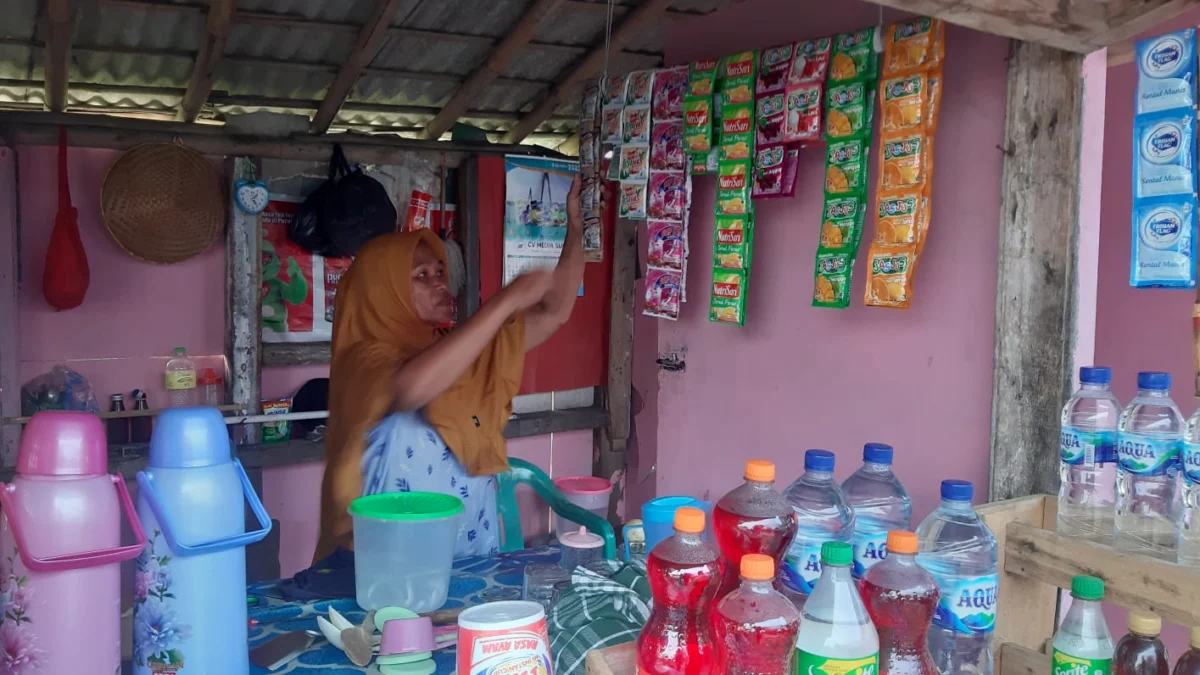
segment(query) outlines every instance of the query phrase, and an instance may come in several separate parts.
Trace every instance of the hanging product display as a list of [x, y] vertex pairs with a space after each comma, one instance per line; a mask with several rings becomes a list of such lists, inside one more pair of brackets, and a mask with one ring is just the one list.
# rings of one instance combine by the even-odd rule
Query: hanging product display
[[881, 113], [881, 135], [875, 232], [868, 254], [868, 280], [864, 299], [867, 306], [909, 308], [913, 293], [913, 279], [919, 255], [923, 248], [929, 225], [933, 159], [933, 136], [939, 111], [942, 64], [944, 57], [944, 27], [941, 20], [920, 17], [893, 24], [887, 28], [882, 81], [879, 90]]
[[1195, 288], [1197, 275], [1197, 188], [1195, 163], [1197, 122], [1196, 115], [1197, 37], [1195, 27], [1138, 42], [1136, 49], [1138, 78], [1133, 137], [1134, 142], [1131, 286], [1139, 287]]
[[689, 172], [693, 175], [710, 173], [710, 160], [715, 154], [715, 148], [713, 144], [713, 128], [715, 116], [714, 99], [720, 59], [707, 59], [691, 63], [689, 70], [689, 78], [687, 92], [684, 101], [684, 131], [686, 148], [689, 155]]
[[[757, 113], [754, 99], [758, 83], [756, 75], [759, 54], [754, 50], [729, 55], [722, 62], [721, 112], [717, 191], [714, 213], [721, 226], [737, 221], [741, 235], [741, 257], [743, 265], [740, 269], [726, 269], [718, 261], [730, 252], [724, 250], [720, 234], [714, 240], [714, 270], [710, 298], [709, 320], [713, 322], [744, 325], [750, 258], [749, 250], [754, 225], [752, 196], [757, 140]], [[773, 63], [772, 67], [778, 75], [778, 63]], [[782, 156], [782, 144], [777, 146]], [[778, 61], [777, 55], [770, 60]]]
[[685, 146], [685, 112], [689, 83], [689, 67], [681, 66], [652, 73], [651, 137], [647, 191], [647, 279], [643, 310], [644, 314], [673, 320], [678, 318], [681, 304], [686, 298], [687, 222], [690, 205], [690, 179], [687, 172], [687, 152]]
[[579, 132], [580, 137], [579, 150], [581, 184], [581, 208], [583, 219], [583, 242], [585, 261], [590, 262], [599, 262], [603, 259], [602, 240], [601, 190], [603, 190], [603, 177], [601, 171], [602, 150], [600, 134], [601, 109], [600, 98], [601, 81], [594, 80], [585, 84], [581, 108]]
[[798, 162], [798, 151], [789, 151], [785, 144], [785, 131], [788, 115], [786, 107], [788, 77], [793, 60], [792, 56], [795, 46], [788, 44], [761, 51], [756, 89], [756, 146], [752, 197], [756, 199], [792, 196], [794, 192], [796, 170]]
[[878, 73], [878, 55], [874, 48], [875, 27], [838, 35], [833, 38], [825, 100], [825, 122], [824, 131], [826, 144], [825, 194], [814, 275], [813, 307], [846, 308], [849, 304], [853, 270], [863, 229], [867, 201], [868, 161], [874, 114], [874, 98]]

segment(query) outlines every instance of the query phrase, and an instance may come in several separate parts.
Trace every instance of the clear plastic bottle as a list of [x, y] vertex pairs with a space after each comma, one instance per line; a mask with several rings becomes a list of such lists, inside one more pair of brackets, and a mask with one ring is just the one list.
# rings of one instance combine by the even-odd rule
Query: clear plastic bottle
[[891, 469], [894, 451], [892, 446], [880, 443], [866, 443], [863, 452], [863, 465], [842, 484], [842, 490], [854, 514], [854, 527], [852, 541], [854, 552], [853, 574], [859, 580], [868, 569], [885, 559], [888, 553], [886, 542], [890, 531], [911, 529], [912, 508], [909, 495]]
[[197, 405], [196, 389], [197, 385], [196, 366], [194, 361], [188, 357], [184, 347], [175, 347], [174, 356], [167, 363], [165, 371], [165, 387], [167, 391], [167, 407], [184, 407]]
[[1113, 675], [1170, 675], [1169, 655], [1160, 638], [1162, 619], [1154, 614], [1131, 611], [1128, 618], [1128, 633], [1120, 639], [1115, 648], [1113, 656]]
[[803, 618], [797, 640], [796, 672], [806, 675], [810, 673], [840, 673], [844, 675], [875, 675], [879, 661], [879, 644], [877, 632], [865, 607], [851, 573], [853, 554], [852, 547], [847, 543], [830, 541], [821, 546], [822, 573], [803, 609]]
[[1178, 564], [1200, 568], [1200, 408], [1188, 421], [1185, 441], [1181, 454], [1181, 461], [1183, 477], [1182, 515], [1180, 519], [1177, 558]]
[[724, 580], [717, 595], [717, 600], [736, 589], [739, 584], [740, 559], [743, 555], [753, 553], [769, 555], [775, 562], [776, 569], [780, 568], [796, 533], [796, 516], [790, 504], [774, 487], [776, 472], [774, 463], [763, 460], [748, 460], [744, 470], [745, 482], [722, 497], [713, 508], [714, 535], [725, 562]]
[[1117, 491], [1114, 545], [1117, 549], [1141, 554], [1172, 562], [1176, 562], [1179, 534], [1177, 528], [1179, 508], [1177, 497], [1177, 475], [1178, 455], [1184, 439], [1185, 421], [1179, 409], [1169, 396], [1170, 374], [1158, 372], [1143, 372], [1138, 374], [1138, 394], [1123, 411], [1119, 422]]
[[850, 543], [854, 529], [854, 514], [841, 489], [833, 479], [835, 460], [833, 453], [825, 450], [809, 450], [805, 452], [804, 464], [805, 472], [784, 491], [783, 495], [791, 505], [797, 516], [797, 532], [786, 557], [786, 563], [781, 573], [782, 588], [787, 596], [801, 609], [822, 572], [821, 553], [823, 544], [830, 541]]
[[917, 564], [918, 538], [914, 533], [905, 531], [891, 531], [887, 539], [888, 558], [882, 563], [871, 568], [860, 582], [860, 589], [868, 612], [878, 633], [880, 649], [880, 675], [939, 675], [927, 645], [927, 634], [938, 603], [939, 591], [935, 579]]
[[702, 539], [705, 523], [704, 511], [690, 507], [682, 507], [676, 510], [674, 518], [675, 534], [654, 547], [647, 559], [647, 575], [654, 601], [651, 613], [637, 640], [638, 673], [654, 675], [717, 675], [716, 650], [710, 607], [720, 582], [722, 565], [720, 555]]
[[994, 630], [998, 587], [998, 547], [994, 536], [972, 509], [973, 487], [969, 481], [946, 480], [941, 483], [941, 505], [917, 527], [920, 549], [917, 560], [938, 582], [940, 598], [928, 639], [929, 649], [940, 672], [948, 675], [971, 671], [977, 675], [992, 675], [994, 666], [990, 639]]
[[1172, 675], [1200, 675], [1200, 627], [1192, 627], [1190, 633], [1189, 643], [1190, 649], [1181, 656], [1173, 670]]
[[1104, 585], [1101, 579], [1089, 576], [1075, 576], [1072, 582], [1072, 604], [1053, 638], [1052, 675], [1111, 675], [1114, 644], [1102, 611], [1101, 601], [1104, 591]]
[[1058, 506], [1057, 530], [1061, 534], [1106, 544], [1112, 543], [1115, 503], [1116, 442], [1121, 406], [1110, 388], [1111, 370], [1105, 367], [1082, 367], [1079, 372], [1080, 388], [1065, 405], [1061, 413], [1060, 452], [1060, 488]]
[[716, 637], [718, 645], [718, 672], [722, 675], [794, 675], [793, 660], [801, 616], [791, 601], [775, 590], [775, 562], [770, 556], [759, 554], [747, 554], [740, 559], [741, 587], [718, 602], [715, 609]]

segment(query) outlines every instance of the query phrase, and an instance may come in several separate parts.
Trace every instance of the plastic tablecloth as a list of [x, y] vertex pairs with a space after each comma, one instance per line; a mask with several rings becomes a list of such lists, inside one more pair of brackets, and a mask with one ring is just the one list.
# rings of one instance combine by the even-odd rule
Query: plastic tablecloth
[[[466, 558], [455, 562], [445, 609], [481, 604], [490, 600], [519, 598], [526, 564], [557, 563], [561, 554], [557, 547], [542, 547], [484, 557]], [[248, 630], [252, 649], [275, 636], [293, 631], [318, 630], [315, 617], [326, 614], [331, 606], [350, 620], [359, 624], [365, 615], [353, 598], [312, 602], [289, 602], [281, 598], [275, 589], [279, 582], [265, 582], [250, 585], [247, 593], [262, 600], [259, 606], [250, 608], [249, 616], [258, 623]], [[284, 667], [271, 672], [251, 665], [250, 674], [258, 675], [298, 673], [304, 675], [343, 675], [379, 672], [373, 662], [368, 668], [359, 668], [350, 663], [345, 654], [322, 638], [316, 638], [312, 647]], [[455, 671], [456, 650], [452, 647], [433, 652], [438, 675], [449, 675]], [[505, 594], [512, 595], [512, 589], [516, 589], [517, 596], [505, 598]]]

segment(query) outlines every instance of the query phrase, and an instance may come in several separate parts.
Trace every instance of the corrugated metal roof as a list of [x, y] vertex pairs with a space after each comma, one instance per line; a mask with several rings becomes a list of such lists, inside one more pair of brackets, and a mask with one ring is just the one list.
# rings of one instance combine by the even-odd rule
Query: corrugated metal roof
[[[401, 0], [392, 19], [392, 28], [366, 72], [356, 81], [334, 125], [412, 135], [424, 127], [516, 23], [534, 0]], [[203, 116], [216, 118], [258, 109], [312, 114], [350, 53], [362, 25], [370, 14], [375, 0], [236, 0], [236, 14]], [[69, 71], [68, 106], [112, 113], [124, 111], [168, 115], [177, 109], [188, 82], [206, 20], [207, 0], [93, 0], [77, 3]], [[566, 0], [540, 25], [532, 41], [516, 54], [499, 78], [475, 97], [461, 120], [498, 133], [508, 129], [589, 52], [604, 41], [607, 0]], [[0, 107], [37, 108], [43, 101], [44, 21], [38, 0], [0, 0]], [[617, 73], [661, 64], [663, 26], [650, 26], [624, 53], [613, 54], [610, 70]], [[566, 105], [534, 133], [542, 143], [574, 134], [577, 102]], [[674, 0], [668, 22], [686, 14], [711, 12], [725, 0]], [[616, 24], [635, 7], [640, 0], [616, 0]]]

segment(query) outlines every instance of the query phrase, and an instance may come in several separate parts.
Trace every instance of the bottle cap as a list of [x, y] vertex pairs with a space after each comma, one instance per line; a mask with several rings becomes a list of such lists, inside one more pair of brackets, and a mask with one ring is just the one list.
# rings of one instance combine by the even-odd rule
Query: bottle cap
[[1200, 649], [1200, 626], [1192, 627], [1190, 631], [1189, 642], [1190, 647], [1196, 649]]
[[145, 399], [146, 397], [145, 392], [139, 389], [136, 389], [131, 392], [134, 399]]
[[949, 501], [963, 501], [970, 502], [973, 497], [973, 485], [967, 481], [950, 479], [942, 481], [941, 486], [941, 499]]
[[755, 460], [746, 461], [744, 472], [744, 478], [748, 480], [759, 482], [772, 482], [775, 480], [776, 468], [774, 463], [766, 460]]
[[895, 530], [888, 533], [887, 538], [887, 549], [889, 553], [914, 554], [918, 553], [918, 538], [915, 533], [908, 531]]
[[1142, 390], [1163, 391], [1168, 391], [1171, 383], [1171, 377], [1169, 373], [1159, 372], [1140, 372], [1137, 377], [1137, 387]]
[[1160, 634], [1162, 626], [1162, 621], [1159, 616], [1149, 613], [1131, 611], [1128, 620], [1128, 625], [1130, 632], [1145, 636], [1153, 637]]
[[832, 472], [835, 466], [835, 457], [833, 453], [827, 450], [813, 449], [805, 451], [804, 462], [804, 469], [813, 471]]
[[123, 394], [118, 393], [116, 394], [112, 394], [111, 396], [111, 400], [115, 402], [116, 401], [123, 401], [124, 399]]
[[1104, 582], [1100, 579], [1092, 576], [1080, 575], [1074, 577], [1072, 581], [1071, 592], [1073, 597], [1083, 600], [1099, 601], [1103, 596], [1104, 592]]
[[1079, 379], [1081, 383], [1087, 384], [1108, 385], [1111, 381], [1111, 369], [1107, 367], [1094, 367], [1081, 367], [1079, 373]]
[[740, 574], [743, 578], [754, 581], [762, 581], [773, 580], [775, 576], [774, 561], [772, 557], [762, 554], [746, 554], [741, 558], [740, 565]]
[[577, 531], [567, 532], [559, 536], [559, 540], [562, 545], [567, 547], [581, 549], [590, 549], [602, 547], [604, 544], [604, 539], [598, 535], [588, 532], [585, 527], [580, 527]]
[[863, 458], [864, 462], [888, 465], [892, 465], [894, 450], [892, 446], [882, 443], [871, 442], [864, 445]]
[[186, 353], [186, 348], [182, 347], [175, 347], [174, 349], [174, 353], [178, 355], [181, 355]]
[[674, 530], [681, 532], [695, 534], [703, 532], [705, 528], [705, 515], [702, 510], [692, 507], [680, 507], [675, 511], [674, 520]]
[[850, 544], [842, 542], [829, 541], [822, 544], [821, 551], [821, 557], [823, 565], [845, 566], [849, 566], [853, 559], [853, 550]]
[[200, 375], [197, 381], [198, 385], [218, 385], [223, 382], [223, 378], [219, 376], [213, 368], [205, 368]]

